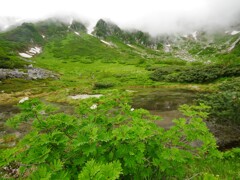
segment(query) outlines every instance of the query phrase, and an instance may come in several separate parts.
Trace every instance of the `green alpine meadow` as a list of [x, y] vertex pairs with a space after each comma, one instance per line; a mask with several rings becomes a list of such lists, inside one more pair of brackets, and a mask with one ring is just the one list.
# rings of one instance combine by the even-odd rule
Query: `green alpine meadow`
[[70, 23], [58, 18], [51, 18], [43, 20], [23, 22], [0, 32], [0, 179], [61, 180], [112, 180], [119, 179], [140, 180], [144, 179], [161, 180], [175, 180], [179, 179], [196, 180], [240, 179], [240, 24], [236, 23], [224, 29], [210, 30], [200, 29], [183, 33], [160, 33], [156, 35], [137, 29], [122, 28], [108, 19], [99, 19], [90, 32], [86, 22], [72, 19]]

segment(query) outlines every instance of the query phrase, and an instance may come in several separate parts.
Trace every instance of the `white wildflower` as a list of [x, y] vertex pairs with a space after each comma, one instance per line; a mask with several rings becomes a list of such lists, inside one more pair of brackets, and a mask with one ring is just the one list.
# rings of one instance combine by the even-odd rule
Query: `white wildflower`
[[134, 107], [133, 109], [132, 107], [130, 111], [134, 111]]
[[26, 97], [22, 98], [19, 102], [20, 104], [30, 99], [28, 98], [30, 97]]
[[96, 109], [97, 108], [97, 104], [93, 104], [90, 108], [91, 109]]

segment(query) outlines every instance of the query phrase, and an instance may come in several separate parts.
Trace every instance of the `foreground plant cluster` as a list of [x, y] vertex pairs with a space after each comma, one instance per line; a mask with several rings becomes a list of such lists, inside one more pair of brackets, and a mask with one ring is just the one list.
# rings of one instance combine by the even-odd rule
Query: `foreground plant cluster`
[[[208, 115], [204, 111], [209, 108], [205, 105], [195, 106], [182, 105], [181, 110], [187, 117], [174, 120], [175, 126], [168, 130], [158, 127], [154, 122], [160, 120], [159, 117], [150, 115], [148, 111], [141, 109], [132, 109], [126, 94], [118, 93], [113, 92], [111, 96], [81, 101], [79, 107], [74, 115], [69, 115], [61, 113], [57, 113], [53, 107], [46, 105], [35, 99], [26, 101], [20, 105], [22, 112], [6, 122], [11, 127], [17, 128], [23, 124], [31, 124], [29, 131], [17, 144], [15, 147], [7, 149], [1, 151], [0, 159], [1, 175], [6, 178], [12, 177], [17, 178], [42, 179], [117, 179], [121, 178], [128, 179], [146, 179], [182, 178], [189, 176], [188, 169], [192, 168], [196, 161], [204, 161], [209, 162], [209, 159], [217, 159], [223, 155], [217, 150], [216, 142], [203, 121]], [[214, 177], [214, 175], [201, 173], [197, 175], [201, 177], [207, 176]], [[15, 172], [10, 174], [8, 171], [11, 167], [15, 167]], [[230, 153], [228, 157], [234, 156]]]

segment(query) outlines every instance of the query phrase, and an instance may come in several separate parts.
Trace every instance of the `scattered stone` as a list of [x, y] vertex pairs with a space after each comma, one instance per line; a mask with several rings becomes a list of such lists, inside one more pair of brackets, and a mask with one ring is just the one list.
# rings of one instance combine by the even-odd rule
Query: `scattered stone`
[[31, 64], [26, 67], [30, 69], [33, 68], [33, 65]]
[[170, 44], [166, 44], [165, 46], [164, 44], [164, 52], [168, 53], [171, 52], [172, 48], [171, 50], [171, 45]]
[[96, 109], [97, 109], [97, 104], [94, 104], [89, 108], [93, 110]]
[[50, 71], [45, 70], [40, 68], [30, 68], [27, 73], [28, 77], [27, 79], [33, 79], [31, 80], [41, 79], [45, 79], [50, 78], [57, 79], [57, 76], [55, 75]]
[[138, 91], [130, 90], [126, 90], [126, 92], [133, 93], [137, 92]]
[[199, 86], [195, 85], [193, 85], [189, 87], [192, 89], [195, 90], [200, 90]]
[[85, 94], [79, 94], [81, 95], [69, 96], [70, 98], [75, 100], [82, 99], [95, 98], [99, 98], [104, 95], [100, 94], [91, 95]]
[[24, 102], [29, 100], [29, 97], [26, 97], [22, 98], [19, 102], [19, 104], [24, 103]]

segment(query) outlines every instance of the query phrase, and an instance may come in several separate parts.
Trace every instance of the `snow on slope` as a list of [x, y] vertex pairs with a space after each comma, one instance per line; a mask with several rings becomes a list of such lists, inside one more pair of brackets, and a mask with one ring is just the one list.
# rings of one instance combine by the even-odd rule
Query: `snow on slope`
[[77, 35], [80, 36], [80, 33], [76, 32], [73, 32]]
[[132, 48], [135, 48], [133, 45], [129, 44], [126, 45], [130, 47]]
[[112, 44], [103, 40], [100, 41], [107, 45], [112, 46]]
[[240, 33], [240, 31], [237, 31], [235, 30], [231, 32], [231, 35], [235, 35], [239, 33]]
[[26, 58], [32, 58], [34, 55], [39, 54], [42, 52], [42, 48], [37, 46], [35, 47], [33, 47], [28, 50], [28, 51], [21, 53], [19, 53], [20, 56]]
[[231, 46], [228, 50], [228, 52], [232, 51], [235, 47], [237, 44], [238, 43], [240, 42], [240, 37], [234, 42], [233, 42]]
[[196, 40], [197, 40], [197, 31], [196, 31], [192, 33], [193, 38]]
[[26, 58], [32, 58], [32, 56], [26, 53], [19, 53], [20, 56]]

